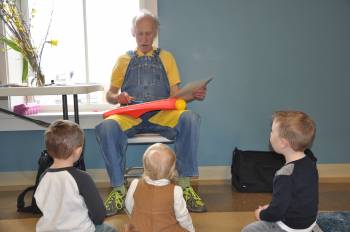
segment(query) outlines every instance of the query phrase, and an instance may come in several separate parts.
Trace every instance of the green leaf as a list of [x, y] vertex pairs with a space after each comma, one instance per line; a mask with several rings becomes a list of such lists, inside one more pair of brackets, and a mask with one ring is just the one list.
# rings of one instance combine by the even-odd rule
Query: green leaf
[[23, 62], [22, 69], [22, 82], [24, 83], [28, 81], [29, 64], [27, 58], [24, 57], [22, 52], [21, 49], [16, 42], [12, 40], [5, 37], [0, 37], [0, 41], [4, 43], [11, 48], [16, 51], [22, 54], [22, 64]]
[[5, 43], [8, 46], [14, 50], [18, 52], [22, 53], [21, 49], [16, 42], [5, 37], [1, 37], [0, 40], [0, 41]]
[[24, 56], [22, 59], [23, 64], [22, 69], [22, 82], [25, 83], [28, 81], [28, 72], [29, 70], [28, 67], [29, 69], [28, 65], [28, 61]]

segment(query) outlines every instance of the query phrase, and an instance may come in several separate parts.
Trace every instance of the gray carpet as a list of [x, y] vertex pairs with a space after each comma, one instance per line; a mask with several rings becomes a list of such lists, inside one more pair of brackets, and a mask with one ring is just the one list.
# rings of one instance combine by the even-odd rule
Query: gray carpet
[[319, 213], [317, 220], [317, 223], [321, 229], [325, 232], [350, 232], [350, 211], [339, 211], [337, 212], [323, 212]]

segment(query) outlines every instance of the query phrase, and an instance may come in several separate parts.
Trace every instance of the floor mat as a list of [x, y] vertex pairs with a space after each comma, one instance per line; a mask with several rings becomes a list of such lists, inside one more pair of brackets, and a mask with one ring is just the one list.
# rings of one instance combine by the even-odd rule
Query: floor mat
[[350, 230], [350, 211], [338, 211], [336, 212], [320, 212], [317, 219], [317, 223], [321, 229], [325, 232], [349, 232]]

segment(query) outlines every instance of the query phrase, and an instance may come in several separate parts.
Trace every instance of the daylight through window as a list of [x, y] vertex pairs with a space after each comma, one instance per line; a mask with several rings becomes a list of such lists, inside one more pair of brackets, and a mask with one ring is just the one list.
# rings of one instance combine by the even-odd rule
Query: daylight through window
[[[103, 84], [108, 88], [112, 69], [119, 55], [137, 46], [130, 30], [132, 17], [137, 13], [140, 8], [140, 0], [79, 0], [47, 0], [43, 1], [37, 0], [28, 0], [28, 13], [30, 20], [34, 44], [41, 44], [49, 25], [49, 32], [47, 40], [58, 40], [58, 44], [55, 48], [47, 44], [42, 55], [42, 69], [46, 79], [46, 84], [53, 80], [59, 84], [88, 83], [99, 83]], [[61, 104], [61, 96], [36, 96], [35, 101], [39, 103], [47, 111], [58, 109]], [[79, 95], [79, 104], [105, 104], [104, 93], [100, 92], [96, 92], [88, 95]], [[10, 70], [10, 82], [14, 83], [19, 75]], [[12, 105], [24, 100], [18, 97], [11, 97]], [[13, 55], [12, 59], [17, 59], [17, 63], [20, 63], [20, 58]], [[9, 62], [10, 69], [16, 65]], [[34, 18], [32, 16], [32, 9], [34, 9]], [[11, 59], [11, 53], [8, 58]], [[16, 66], [20, 67], [21, 63]]]

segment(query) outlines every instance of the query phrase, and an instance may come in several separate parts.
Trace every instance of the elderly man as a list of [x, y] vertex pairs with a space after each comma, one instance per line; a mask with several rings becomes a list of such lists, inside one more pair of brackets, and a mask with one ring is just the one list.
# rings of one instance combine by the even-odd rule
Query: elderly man
[[[176, 167], [179, 175], [178, 183], [182, 188], [188, 209], [193, 212], [206, 212], [206, 207], [202, 200], [190, 185], [190, 178], [198, 175], [197, 152], [199, 137], [200, 116], [188, 110], [174, 110], [172, 111], [157, 111], [149, 112], [136, 119], [123, 115], [112, 115], [96, 126], [96, 137], [101, 149], [113, 190], [109, 194], [105, 202], [107, 215], [114, 215], [123, 209], [126, 190], [124, 184], [124, 162], [126, 158], [127, 139], [138, 133], [155, 132], [169, 139], [175, 139], [174, 147], [177, 158]], [[110, 87], [106, 96], [108, 102], [112, 104], [119, 104], [123, 105], [162, 99], [174, 96], [179, 92], [180, 77], [176, 62], [171, 53], [165, 50], [153, 47], [153, 42], [157, 35], [159, 24], [158, 19], [148, 12], [143, 11], [134, 18], [132, 24], [132, 35], [136, 38], [137, 49], [120, 56], [113, 70]], [[195, 91], [184, 100], [188, 101], [205, 99], [207, 89], [203, 87]]]

